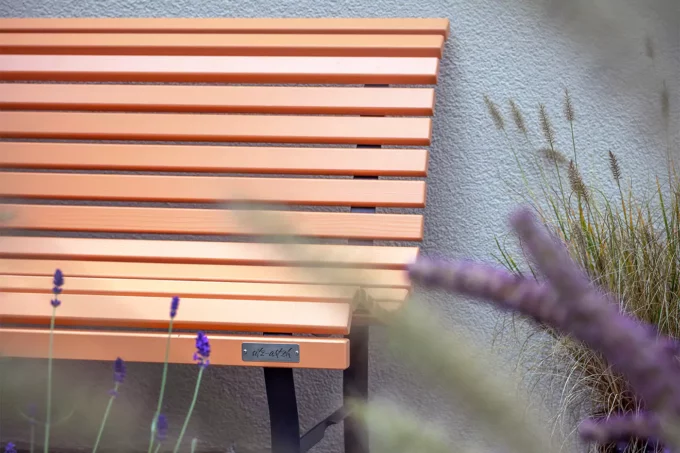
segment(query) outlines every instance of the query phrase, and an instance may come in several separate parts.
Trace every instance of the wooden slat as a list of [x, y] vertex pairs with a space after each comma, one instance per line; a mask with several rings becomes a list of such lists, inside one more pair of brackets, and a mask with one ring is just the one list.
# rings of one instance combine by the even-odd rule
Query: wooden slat
[[[346, 303], [326, 302], [307, 302], [181, 298], [181, 305], [173, 324], [177, 329], [233, 330], [240, 331], [344, 334], [348, 332], [350, 305]], [[59, 308], [57, 325], [113, 327], [167, 328], [169, 321], [169, 297], [153, 297], [69, 294], [62, 297], [62, 303]], [[43, 294], [2, 292], [0, 296], [0, 324], [36, 324], [49, 325], [51, 314], [50, 297]]]
[[333, 175], [414, 176], [425, 176], [427, 169], [427, 149], [336, 148], [246, 147], [188, 145], [156, 145], [83, 143], [0, 142], [0, 168], [23, 168], [152, 171], [213, 172]]
[[424, 181], [325, 179], [307, 178], [303, 179], [279, 178], [183, 176], [129, 175], [111, 175], [5, 172], [0, 179], [0, 196], [12, 197], [138, 201], [212, 202], [227, 200], [247, 200], [253, 202], [288, 203], [318, 205], [415, 207], [423, 207], [425, 202], [425, 185]]
[[[256, 300], [274, 300], [320, 302], [351, 302], [358, 288], [353, 286], [258, 283], [163, 280], [70, 277], [64, 295], [79, 294], [103, 295], [148, 296], [162, 296], [171, 297], [175, 295], [193, 298]], [[51, 276], [23, 276], [1, 275], [0, 280], [0, 291], [11, 293], [35, 293], [50, 294], [52, 289]], [[402, 302], [406, 298], [408, 291], [404, 289], [378, 288], [370, 288], [366, 290], [374, 300]]]
[[410, 35], [286, 34], [155, 34], [115, 33], [0, 33], [0, 53], [9, 54], [113, 55], [141, 55], [272, 56], [350, 56], [373, 57], [441, 57], [444, 38], [440, 35]]
[[157, 263], [47, 260], [0, 259], [0, 274], [9, 275], [40, 276], [51, 276], [58, 267], [69, 277], [132, 278], [144, 279], [212, 281], [268, 283], [358, 285], [366, 287], [383, 287], [410, 288], [406, 271], [400, 270], [342, 268], [321, 268], [243, 265], [224, 265]]
[[210, 18], [51, 18], [47, 19], [37, 18], [0, 18], [0, 30], [16, 32], [35, 32], [138, 33], [266, 33], [365, 34], [439, 34], [448, 37], [449, 29], [449, 20], [445, 18]]
[[418, 247], [349, 246], [344, 245], [298, 244], [291, 249], [275, 244], [149, 240], [63, 238], [21, 237], [1, 237], [0, 242], [0, 258], [25, 258], [71, 260], [127, 261], [136, 262], [218, 264], [295, 264], [340, 265], [392, 269], [404, 269], [406, 265], [414, 261], [418, 252]]
[[0, 80], [98, 81], [181, 82], [260, 83], [336, 84], [434, 84], [437, 80], [439, 59], [430, 57], [253, 57], [237, 56], [218, 57], [214, 56], [92, 56], [70, 55], [0, 55]]
[[46, 112], [0, 112], [0, 137], [9, 138], [107, 139], [132, 140], [160, 140], [165, 141], [180, 140], [254, 142], [357, 144], [398, 145], [429, 145], [431, 130], [430, 118], [376, 117], [360, 117], [257, 115], [216, 115], [212, 114], [196, 115], [181, 114]]
[[[209, 335], [211, 346], [210, 366], [226, 365], [242, 366], [332, 369], [346, 369], [349, 365], [349, 341], [343, 338], [272, 337], [252, 336]], [[85, 331], [55, 330], [54, 335], [53, 358], [64, 359], [112, 361], [119, 357], [128, 362], [162, 363], [165, 356], [167, 335], [160, 333], [119, 332], [111, 331]], [[48, 329], [32, 329], [4, 328], [0, 331], [0, 356], [12, 357], [47, 358], [49, 334]], [[246, 362], [242, 360], [242, 344], [249, 342], [285, 344], [292, 343], [300, 346], [299, 363]], [[170, 363], [191, 363], [195, 347], [195, 335], [182, 333], [173, 335], [168, 359]]]
[[0, 84], [0, 109], [51, 110], [139, 111], [168, 112], [209, 112], [242, 113], [386, 115], [431, 115], [434, 107], [434, 90], [430, 88], [367, 88], [345, 87], [282, 87], [260, 86], [195, 86], [68, 84]]
[[278, 225], [290, 225], [298, 235], [309, 236], [361, 239], [400, 240], [422, 240], [423, 220], [422, 215], [377, 214], [369, 216], [355, 213], [266, 211], [266, 215], [273, 221], [270, 229], [263, 225], [257, 231], [243, 223], [246, 214], [238, 211], [212, 209], [193, 209], [133, 207], [59, 206], [19, 205], [7, 205], [2, 209], [12, 217], [0, 224], [0, 228], [66, 231], [92, 231], [138, 233], [191, 234], [229, 234], [242, 235], [279, 234]]

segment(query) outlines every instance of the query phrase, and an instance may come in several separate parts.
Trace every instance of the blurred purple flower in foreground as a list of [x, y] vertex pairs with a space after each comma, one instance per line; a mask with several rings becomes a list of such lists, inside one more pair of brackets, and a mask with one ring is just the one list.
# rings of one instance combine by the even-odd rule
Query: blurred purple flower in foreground
[[9, 441], [6, 445], [5, 449], [5, 453], [17, 453], [17, 450], [14, 443], [10, 442]]
[[660, 438], [676, 448], [680, 447], [680, 372], [668, 339], [659, 337], [656, 330], [634, 318], [624, 315], [610, 297], [591, 284], [584, 272], [572, 261], [566, 249], [540, 225], [529, 210], [521, 209], [511, 217], [512, 227], [537, 265], [544, 279], [543, 283], [517, 276], [497, 268], [476, 263], [431, 261], [423, 258], [409, 267], [409, 274], [413, 282], [427, 287], [440, 288], [459, 294], [491, 301], [503, 308], [519, 312], [575, 338], [602, 354], [612, 366], [626, 377], [634, 390], [643, 401], [649, 412], [600, 420], [587, 420], [580, 428], [581, 435], [585, 440], [606, 443], [636, 436]]
[[156, 437], [159, 443], [163, 441], [167, 438], [168, 428], [168, 422], [166, 416], [162, 414], [160, 414], [157, 419], [156, 432]]

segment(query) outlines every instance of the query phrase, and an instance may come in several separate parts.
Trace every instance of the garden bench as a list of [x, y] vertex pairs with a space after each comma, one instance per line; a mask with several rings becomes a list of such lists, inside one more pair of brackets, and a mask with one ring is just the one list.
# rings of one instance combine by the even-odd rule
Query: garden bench
[[[421, 241], [423, 233], [423, 216], [376, 208], [423, 208], [434, 96], [434, 86], [449, 25], [446, 19], [0, 19], [0, 192], [3, 214], [0, 248], [0, 355], [41, 358], [47, 355], [51, 276], [59, 267], [67, 278], [55, 329], [54, 358], [63, 359], [163, 362], [170, 297], [181, 296], [169, 360], [174, 363], [192, 363], [195, 329], [211, 331], [212, 365], [264, 367], [274, 452], [303, 452], [322, 439], [325, 428], [348, 416], [344, 407], [300, 437], [292, 368], [344, 369], [344, 397], [366, 398], [368, 390], [368, 326], [374, 320], [352, 301], [360, 286], [380, 306], [397, 311], [410, 291], [404, 267], [417, 256], [418, 246], [375, 245], [373, 241]], [[293, 226], [299, 235], [318, 239], [300, 246], [301, 256], [282, 253], [280, 244], [265, 240], [271, 230], [253, 230], [237, 210], [225, 209], [224, 201], [279, 206], [277, 219]], [[366, 433], [351, 416], [345, 424], [345, 451], [367, 452]], [[293, 353], [278, 356], [268, 353], [284, 345]], [[318, 278], [323, 269], [332, 271], [328, 281]], [[309, 206], [344, 208], [313, 212]], [[255, 358], [248, 353], [256, 349], [267, 352]]]

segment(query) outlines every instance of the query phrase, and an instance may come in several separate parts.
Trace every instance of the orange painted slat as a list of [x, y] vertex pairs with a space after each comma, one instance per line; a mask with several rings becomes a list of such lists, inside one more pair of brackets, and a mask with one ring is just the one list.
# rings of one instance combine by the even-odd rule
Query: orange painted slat
[[427, 118], [381, 117], [290, 116], [276, 115], [217, 115], [213, 114], [195, 115], [181, 114], [46, 112], [0, 112], [0, 137], [5, 138], [113, 139], [124, 140], [158, 140], [258, 142], [405, 145], [430, 145], [431, 120]]
[[[349, 365], [349, 340], [342, 338], [322, 338], [292, 337], [209, 335], [212, 350], [210, 358], [211, 366], [225, 365], [240, 366], [332, 369], [346, 369]], [[128, 362], [162, 363], [165, 356], [167, 335], [162, 333], [55, 330], [54, 335], [53, 358], [66, 359], [112, 361], [119, 357]], [[0, 356], [10, 357], [47, 358], [49, 334], [48, 329], [30, 329], [4, 328], [0, 331]], [[299, 363], [252, 362], [244, 361], [242, 355], [243, 344], [252, 342], [274, 344], [299, 344]], [[181, 333], [173, 335], [168, 359], [170, 363], [192, 363], [192, 357], [195, 350], [195, 335]]]
[[19, 237], [1, 237], [0, 242], [0, 258], [25, 258], [71, 260], [129, 261], [136, 262], [219, 264], [291, 264], [338, 265], [393, 269], [403, 269], [416, 258], [418, 251], [417, 247], [358, 246], [310, 244], [296, 244], [294, 248], [275, 244], [152, 240], [67, 238]]
[[0, 259], [0, 275], [52, 276], [58, 267], [69, 277], [86, 277], [170, 280], [221, 281], [266, 283], [356, 285], [367, 287], [385, 287], [410, 288], [410, 283], [404, 270], [367, 269], [349, 268], [324, 268], [242, 265], [225, 265], [158, 263], [46, 260]]
[[427, 149], [336, 148], [250, 147], [212, 146], [194, 145], [70, 143], [23, 142], [0, 142], [0, 168], [88, 169], [93, 170], [127, 170], [203, 172], [266, 173], [282, 174], [286, 173], [320, 175], [424, 176], [427, 171]]
[[445, 18], [46, 18], [0, 18], [0, 30], [16, 32], [42, 32], [131, 33], [263, 33], [368, 34], [439, 34], [447, 37], [449, 33], [449, 20]]
[[[172, 324], [179, 329], [232, 330], [238, 331], [346, 334], [348, 329], [351, 304], [331, 302], [308, 302], [181, 298], [181, 306]], [[170, 297], [152, 297], [105, 295], [63, 294], [57, 316], [57, 326], [89, 326], [112, 327], [168, 328]], [[0, 323], [49, 325], [51, 316], [51, 307], [45, 294], [2, 292], [0, 296]]]
[[92, 56], [70, 55], [0, 55], [0, 80], [98, 81], [179, 82], [262, 83], [336, 84], [434, 84], [437, 80], [439, 59], [430, 57], [317, 57], [177, 56]]
[[[320, 302], [351, 302], [358, 288], [353, 286], [294, 284], [192, 281], [97, 278], [69, 277], [65, 294], [114, 295], [137, 296], [165, 296], [170, 297], [177, 295], [193, 298], [256, 300], [274, 300]], [[33, 293], [50, 294], [52, 289], [50, 276], [24, 276], [2, 275], [0, 279], [0, 291], [11, 293]], [[404, 289], [378, 288], [370, 288], [366, 291], [376, 300], [401, 302], [406, 298], [408, 291]]]
[[377, 115], [431, 115], [434, 107], [434, 90], [430, 88], [368, 88], [346, 87], [282, 87], [260, 86], [195, 86], [68, 84], [0, 84], [0, 109], [50, 110], [142, 111], [164, 112], [213, 112], [236, 113], [321, 114]]
[[[132, 207], [58, 206], [23, 205], [6, 205], [2, 210], [12, 215], [0, 227], [41, 230], [126, 232], [131, 233], [202, 234], [230, 234], [243, 235], [276, 234], [280, 232], [274, 224], [268, 232], [263, 229], [255, 230], [242, 222], [246, 214], [236, 211], [213, 209], [195, 209]], [[290, 212], [268, 211], [267, 216], [276, 224], [292, 225], [297, 235], [308, 236], [392, 240], [422, 240], [423, 218], [419, 215], [381, 214], [368, 215], [353, 213], [323, 212]]]
[[0, 196], [10, 197], [140, 201], [209, 202], [232, 200], [245, 200], [253, 202], [286, 203], [318, 205], [412, 207], [423, 207], [425, 202], [425, 183], [421, 181], [389, 180], [356, 180], [344, 179], [225, 177], [191, 176], [121, 175], [111, 175], [5, 172], [0, 179]]
[[273, 56], [349, 56], [372, 57], [441, 57], [444, 38], [440, 35], [405, 35], [291, 34], [146, 34], [124, 33], [0, 33], [0, 53], [9, 54], [113, 55], [140, 55]]

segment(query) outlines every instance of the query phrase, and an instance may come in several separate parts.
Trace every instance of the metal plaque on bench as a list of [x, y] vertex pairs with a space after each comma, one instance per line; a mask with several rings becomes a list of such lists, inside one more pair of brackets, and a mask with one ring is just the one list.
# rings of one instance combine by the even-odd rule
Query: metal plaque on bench
[[242, 355], [243, 361], [250, 362], [272, 362], [299, 363], [300, 359], [300, 349], [298, 344], [284, 343], [280, 344], [274, 343], [242, 343]]

